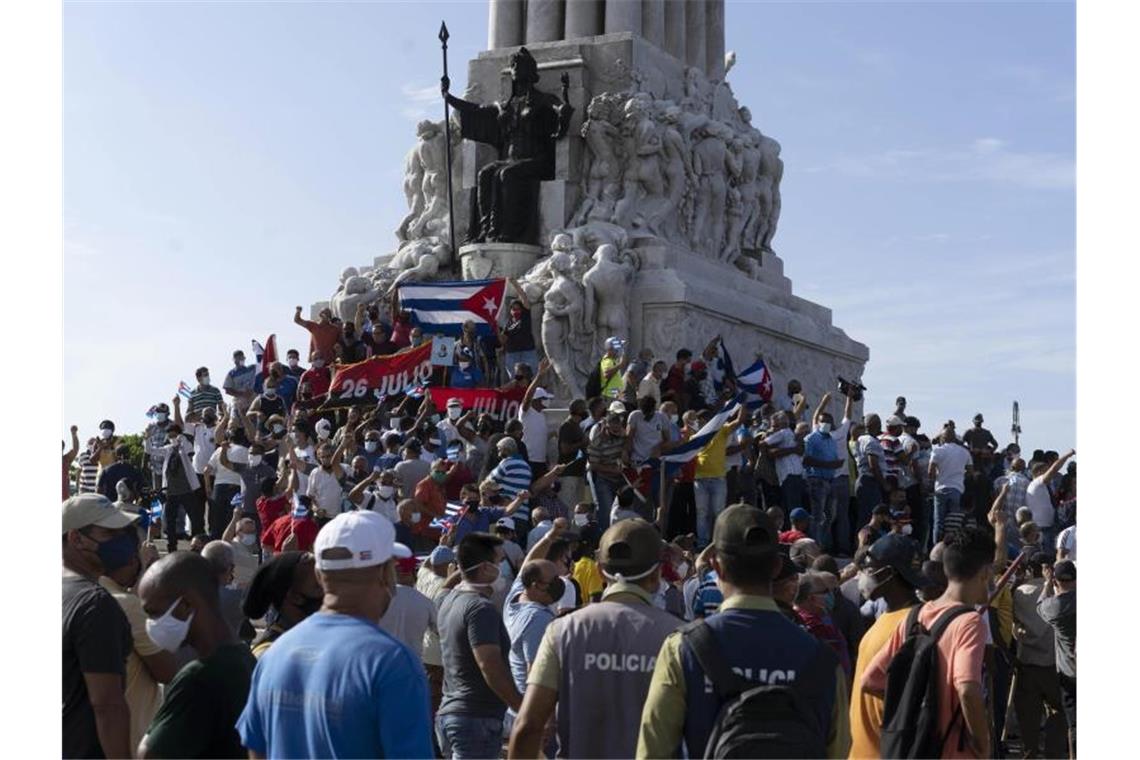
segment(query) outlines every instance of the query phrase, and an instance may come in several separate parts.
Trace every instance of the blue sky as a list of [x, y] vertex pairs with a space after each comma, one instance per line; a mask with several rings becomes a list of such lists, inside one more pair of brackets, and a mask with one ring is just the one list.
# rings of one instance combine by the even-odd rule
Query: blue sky
[[[276, 331], [281, 348], [304, 345], [306, 335], [290, 323], [293, 307], [328, 297], [342, 268], [390, 251], [404, 206], [400, 183], [404, 153], [413, 144], [415, 120], [438, 116], [439, 19], [449, 21], [454, 89], [462, 91], [466, 61], [486, 45], [486, 3], [64, 3], [64, 424], [78, 423], [86, 435], [106, 416], [128, 430], [143, 426], [146, 407], [172, 397], [180, 379], [193, 382], [193, 368], [206, 363], [219, 385], [232, 350]], [[1008, 439], [1010, 402], [1021, 401], [1024, 447], [1068, 449], [1075, 441], [1075, 7], [1064, 3], [730, 3], [727, 46], [739, 56], [729, 81], [760, 127], [784, 146], [783, 212], [775, 244], [797, 294], [833, 308], [835, 323], [872, 348], [866, 375], [869, 408], [887, 411], [901, 392], [928, 429], [951, 417], [962, 427], [980, 410], [1000, 440]]]

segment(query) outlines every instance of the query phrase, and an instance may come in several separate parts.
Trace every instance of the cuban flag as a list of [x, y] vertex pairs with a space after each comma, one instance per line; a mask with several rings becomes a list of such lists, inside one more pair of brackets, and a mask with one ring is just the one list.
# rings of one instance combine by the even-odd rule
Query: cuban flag
[[463, 321], [473, 320], [480, 336], [495, 335], [497, 322], [504, 300], [506, 279], [465, 281], [420, 283], [402, 283], [398, 288], [400, 308], [411, 313], [413, 323], [421, 327], [425, 333], [456, 336], [461, 335]]
[[746, 404], [751, 409], [759, 408], [762, 404], [771, 400], [773, 389], [771, 376], [762, 359], [758, 359], [755, 363], [741, 372], [737, 377], [737, 387], [743, 393]]
[[180, 381], [178, 389], [178, 394], [186, 399], [190, 399], [192, 394], [192, 388], [185, 381]]
[[676, 448], [660, 457], [661, 461], [670, 464], [679, 465], [691, 461], [708, 444], [735, 413], [740, 405], [743, 398], [739, 395], [726, 403], [696, 434]]
[[264, 347], [258, 340], [251, 340], [251, 347], [255, 362], [254, 367], [255, 375], [254, 390], [260, 393], [262, 389], [264, 380], [269, 374], [269, 367], [277, 361], [277, 355], [275, 334], [271, 334], [268, 338]]
[[708, 370], [715, 389], [719, 393], [724, 387], [726, 378], [736, 378], [734, 366], [723, 339], [718, 338], [716, 355], [709, 364]]
[[466, 508], [466, 504], [447, 502], [445, 505], [445, 515], [440, 518], [434, 518], [430, 523], [430, 527], [441, 531], [445, 531], [451, 529], [458, 522]]

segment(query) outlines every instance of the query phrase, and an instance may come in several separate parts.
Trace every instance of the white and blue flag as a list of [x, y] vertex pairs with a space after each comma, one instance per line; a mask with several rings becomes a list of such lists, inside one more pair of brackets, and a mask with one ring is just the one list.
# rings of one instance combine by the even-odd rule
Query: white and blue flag
[[683, 464], [692, 460], [716, 435], [727, 422], [737, 412], [742, 399], [738, 396], [729, 401], [703, 426], [687, 441], [660, 457], [662, 462], [672, 464]]
[[475, 324], [477, 333], [483, 336], [496, 334], [498, 318], [503, 305], [506, 280], [501, 279], [424, 283], [406, 282], [398, 286], [399, 307], [411, 313], [412, 321], [428, 334], [460, 336], [464, 322], [471, 319]]

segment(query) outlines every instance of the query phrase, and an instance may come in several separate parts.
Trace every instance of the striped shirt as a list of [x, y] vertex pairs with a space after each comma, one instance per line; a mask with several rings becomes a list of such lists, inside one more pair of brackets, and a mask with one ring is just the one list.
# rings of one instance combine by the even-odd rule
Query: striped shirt
[[[500, 461], [490, 473], [488, 477], [501, 486], [501, 495], [512, 501], [519, 492], [530, 488], [532, 480], [532, 473], [530, 465], [520, 456], [516, 454]], [[530, 509], [529, 504], [524, 504], [512, 515], [518, 520], [529, 522]]]
[[879, 442], [884, 454], [883, 461], [881, 464], [881, 469], [883, 477], [893, 476], [898, 480], [902, 469], [902, 465], [898, 458], [899, 454], [903, 452], [902, 443], [898, 437], [886, 433], [879, 435]]
[[78, 462], [80, 474], [78, 493], [95, 493], [97, 489], [98, 462], [91, 457], [90, 452], [85, 450], [80, 453], [78, 457]]
[[707, 617], [717, 612], [723, 600], [723, 595], [717, 584], [717, 573], [709, 568], [702, 576], [692, 602], [692, 613], [695, 618], [702, 617]]
[[207, 384], [204, 388], [200, 386], [195, 388], [190, 395], [188, 412], [191, 414], [211, 407], [215, 408], [222, 403], [223, 399], [221, 392], [215, 387]]
[[[596, 465], [611, 465], [622, 466], [621, 458], [625, 443], [625, 436], [610, 434], [604, 425], [596, 425], [590, 430], [587, 451], [588, 462], [591, 472], [595, 471]], [[596, 472], [594, 477], [603, 477], [609, 480], [619, 480]]]

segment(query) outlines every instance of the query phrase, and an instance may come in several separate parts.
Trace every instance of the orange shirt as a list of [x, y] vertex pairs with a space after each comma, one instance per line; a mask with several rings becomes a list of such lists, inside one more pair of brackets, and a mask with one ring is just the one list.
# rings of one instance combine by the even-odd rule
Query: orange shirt
[[439, 484], [435, 483], [430, 475], [421, 480], [414, 489], [413, 497], [421, 506], [421, 513], [420, 520], [412, 526], [413, 533], [419, 534], [428, 531], [432, 520], [443, 517], [446, 512], [446, 495], [443, 488]]
[[[956, 687], [960, 684], [971, 682], [982, 684], [982, 671], [986, 639], [986, 624], [981, 615], [966, 613], [953, 620], [938, 642], [939, 732], [945, 735], [959, 706]], [[886, 672], [892, 658], [905, 640], [905, 620], [896, 627], [887, 644], [870, 662], [862, 679], [863, 686], [876, 691], [884, 691], [886, 683]], [[964, 741], [962, 751], [958, 748], [965, 721], [959, 720], [953, 731], [944, 743], [943, 758], [976, 758]], [[925, 604], [918, 616], [919, 622], [929, 630], [943, 612], [956, 605], [952, 602], [940, 603]]]
[[307, 320], [302, 320], [302, 326], [309, 331], [311, 336], [310, 351], [318, 350], [326, 361], [331, 364], [335, 355], [335, 346], [342, 332], [339, 326], [330, 322], [324, 324]]
[[849, 756], [851, 760], [867, 760], [880, 757], [879, 743], [882, 725], [883, 700], [862, 690], [861, 685], [864, 673], [872, 659], [886, 646], [889, 640], [905, 619], [911, 608], [907, 607], [897, 611], [884, 613], [866, 632], [860, 642], [853, 678], [853, 687], [850, 700], [849, 715], [852, 740]]

